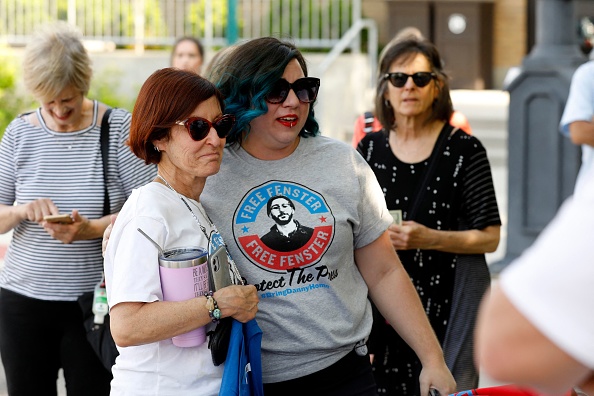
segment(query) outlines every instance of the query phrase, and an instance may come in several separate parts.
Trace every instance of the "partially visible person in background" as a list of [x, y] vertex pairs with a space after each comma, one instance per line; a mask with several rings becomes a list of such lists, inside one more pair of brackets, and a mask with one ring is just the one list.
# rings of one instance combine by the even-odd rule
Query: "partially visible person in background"
[[[440, 54], [431, 42], [413, 37], [402, 40], [387, 49], [382, 59], [375, 103], [377, 114], [383, 128], [382, 132], [367, 134], [358, 145], [358, 150], [371, 167], [382, 188], [388, 209], [401, 211], [403, 223], [389, 226], [390, 240], [414, 284], [435, 332], [443, 348], [446, 360], [460, 391], [478, 387], [478, 371], [473, 362], [473, 329], [479, 302], [490, 283], [490, 275], [483, 253], [495, 251], [499, 242], [501, 225], [490, 167], [485, 149], [478, 139], [449, 124], [453, 110], [449, 91], [448, 78], [443, 69]], [[379, 393], [387, 395], [419, 395], [418, 382], [414, 381], [422, 367], [416, 355], [383, 318], [376, 316], [369, 344], [375, 354], [373, 365]]]
[[[381, 131], [383, 127], [373, 112], [369, 111], [359, 116], [355, 121], [351, 145], [356, 149], [360, 140], [368, 133]], [[404, 28], [398, 32], [394, 38], [385, 46], [380, 55], [379, 62], [381, 64], [383, 58], [388, 49], [400, 41], [407, 39], [416, 39], [423, 40], [424, 37], [419, 29], [413, 26]], [[451, 125], [459, 128], [468, 134], [472, 134], [472, 130], [467, 118], [463, 113], [454, 110], [449, 121]]]
[[209, 76], [209, 78], [217, 78], [219, 70], [219, 65], [225, 58], [227, 56], [237, 47], [233, 45], [231, 46], [224, 47], [215, 52], [207, 65], [205, 72], [205, 76]]
[[594, 59], [583, 64], [577, 68], [572, 77], [569, 94], [560, 123], [560, 131], [566, 136], [570, 137], [572, 142], [577, 145], [581, 145], [582, 153], [582, 164], [576, 181], [574, 193], [579, 195], [581, 187], [583, 176], [589, 169], [594, 168]]
[[[117, 213], [134, 188], [151, 180], [155, 174], [155, 166], [147, 166], [132, 153], [127, 145], [131, 113], [123, 109], [113, 109], [109, 118], [108, 173], [104, 179], [100, 139], [101, 120], [108, 107], [103, 103], [87, 98], [92, 75], [91, 61], [83, 45], [81, 33], [65, 21], [45, 26], [37, 32], [25, 49], [23, 64], [24, 84], [41, 105], [36, 111], [19, 116], [9, 124], [0, 143], [0, 233], [13, 232], [0, 278], [0, 352], [6, 376], [8, 392], [12, 395], [55, 395], [58, 370], [62, 367], [68, 395], [109, 395], [111, 373], [105, 369], [86, 339], [82, 312], [77, 300], [80, 295], [93, 289], [102, 278], [101, 237], [111, 218], [104, 214], [105, 191], [109, 197], [108, 213]], [[45, 215], [69, 214], [70, 224], [44, 221]]]
[[141, 88], [133, 112], [130, 136], [130, 145], [135, 154], [146, 162], [158, 164], [158, 174], [153, 181], [135, 190], [122, 209], [115, 224], [105, 255], [105, 271], [112, 332], [120, 353], [113, 368], [112, 395], [218, 395], [224, 366], [214, 366], [207, 342], [194, 347], [180, 347], [173, 344], [172, 337], [212, 324], [215, 319], [208, 303], [213, 303], [220, 311], [221, 317], [232, 317], [245, 323], [256, 316], [258, 300], [255, 286], [232, 285], [216, 291], [211, 295], [192, 298], [185, 301], [165, 301], [159, 270], [159, 251], [137, 229], [143, 230], [165, 250], [185, 246], [201, 247], [210, 256], [221, 246], [226, 247], [220, 234], [200, 202], [202, 190], [207, 178], [218, 172], [227, 135], [235, 122], [234, 116], [224, 114], [223, 97], [212, 83], [192, 72], [171, 68], [154, 71]]
[[204, 48], [201, 42], [197, 38], [186, 36], [176, 40], [172, 50], [170, 63], [171, 67], [194, 72], [200, 75], [202, 66], [204, 62]]
[[592, 286], [594, 275], [594, 261], [592, 257], [592, 242], [594, 238], [594, 169], [590, 168], [582, 174], [581, 192], [568, 199], [561, 207], [558, 213], [533, 244], [517, 259], [504, 269], [490, 294], [482, 304], [476, 329], [477, 362], [489, 377], [502, 382], [532, 387], [546, 394], [555, 395], [565, 394], [571, 387], [577, 387], [587, 395], [594, 395], [594, 292]]

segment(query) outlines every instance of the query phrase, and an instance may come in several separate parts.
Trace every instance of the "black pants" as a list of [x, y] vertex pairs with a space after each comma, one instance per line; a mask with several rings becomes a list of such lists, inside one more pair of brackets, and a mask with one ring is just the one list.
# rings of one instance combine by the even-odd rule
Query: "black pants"
[[339, 361], [327, 368], [303, 377], [277, 383], [270, 383], [264, 384], [264, 392], [265, 396], [284, 396], [297, 395], [320, 396], [377, 396], [376, 386], [371, 368], [369, 355], [363, 356], [359, 356], [353, 351]]
[[111, 373], [105, 369], [87, 341], [82, 321], [82, 312], [77, 302], [47, 301], [30, 298], [5, 289], [0, 289], [0, 352], [6, 376], [8, 391], [10, 396], [31, 395], [40, 395], [49, 396], [57, 394], [57, 380], [59, 368], [63, 369], [68, 396], [95, 396], [109, 395], [110, 389]]

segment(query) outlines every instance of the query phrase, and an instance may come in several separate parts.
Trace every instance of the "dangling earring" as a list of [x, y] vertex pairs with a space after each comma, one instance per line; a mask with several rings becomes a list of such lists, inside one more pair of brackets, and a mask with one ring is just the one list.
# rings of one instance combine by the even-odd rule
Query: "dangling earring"
[[391, 108], [392, 107], [390, 102], [388, 101], [390, 100], [384, 99], [384, 104], [387, 108]]
[[159, 148], [156, 146], [154, 146], [154, 150], [158, 152], [160, 152]]

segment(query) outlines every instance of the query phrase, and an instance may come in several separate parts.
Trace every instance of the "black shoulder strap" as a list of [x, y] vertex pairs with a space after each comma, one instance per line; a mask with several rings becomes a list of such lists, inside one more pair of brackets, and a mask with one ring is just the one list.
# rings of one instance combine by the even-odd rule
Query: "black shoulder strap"
[[373, 131], [373, 125], [374, 117], [373, 113], [368, 111], [364, 113], [364, 122], [365, 122], [363, 131], [366, 133], [369, 133]]
[[454, 129], [450, 124], [446, 124], [440, 133], [435, 145], [428, 160], [428, 165], [421, 181], [418, 186], [414, 197], [414, 201], [410, 211], [408, 212], [406, 220], [414, 220], [417, 214], [420, 204], [423, 200], [423, 198], [430, 180], [435, 170], [437, 163], [437, 158], [442, 151], [446, 141]]
[[100, 142], [102, 158], [103, 166], [104, 188], [104, 195], [103, 216], [110, 214], [110, 202], [107, 185], [108, 154], [109, 152], [109, 116], [112, 109], [108, 108], [105, 112], [102, 119], [101, 127]]

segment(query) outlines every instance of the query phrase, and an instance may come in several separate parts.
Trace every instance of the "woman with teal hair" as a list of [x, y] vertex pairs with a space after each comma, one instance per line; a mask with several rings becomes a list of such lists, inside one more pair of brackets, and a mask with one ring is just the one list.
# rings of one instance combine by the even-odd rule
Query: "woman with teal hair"
[[[238, 45], [211, 68], [210, 78], [224, 94], [226, 111], [236, 117], [237, 122], [228, 137], [219, 173], [208, 178], [200, 200], [220, 229], [243, 276], [257, 288], [260, 301], [257, 319], [263, 331], [262, 352], [264, 389], [266, 395], [281, 395], [304, 391], [311, 395], [376, 395], [376, 389], [365, 343], [371, 329], [372, 317], [368, 294], [385, 317], [421, 358], [423, 369], [419, 378], [423, 396], [435, 387], [443, 394], [453, 393], [455, 384], [445, 364], [442, 351], [421, 306], [418, 295], [391, 244], [387, 230], [392, 221], [376, 178], [364, 159], [347, 144], [322, 136], [314, 116], [314, 106], [320, 83], [319, 78], [309, 77], [306, 62], [299, 50], [290, 43], [266, 36]], [[280, 194], [290, 197], [295, 206], [294, 215], [304, 225], [315, 230], [305, 245], [289, 252], [273, 250], [258, 237], [267, 233], [270, 223], [266, 210], [268, 198]], [[281, 221], [290, 222], [290, 216], [278, 216]]]
[[[307, 76], [307, 67], [305, 59], [298, 49], [288, 43], [279, 44], [279, 40], [272, 38], [263, 38], [237, 46], [244, 52], [254, 50], [253, 54], [240, 65], [235, 62], [237, 55], [233, 56], [234, 47], [224, 50], [230, 52], [211, 66], [208, 78], [225, 91], [226, 105], [235, 114], [237, 121], [232, 131], [228, 137], [228, 143], [242, 142], [244, 131], [249, 132], [251, 121], [267, 113], [269, 100], [268, 96], [271, 90], [278, 95], [287, 95], [290, 88], [287, 84], [278, 86], [285, 68], [280, 65], [286, 64], [288, 59], [294, 59]], [[304, 125], [298, 136], [307, 137], [319, 135], [319, 126], [314, 116], [314, 109], [311, 105]], [[313, 95], [314, 101], [318, 92], [320, 83], [318, 78], [308, 77], [301, 82], [301, 95]]]

